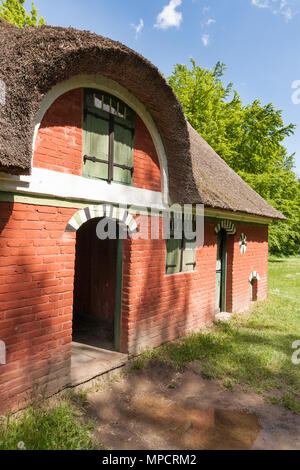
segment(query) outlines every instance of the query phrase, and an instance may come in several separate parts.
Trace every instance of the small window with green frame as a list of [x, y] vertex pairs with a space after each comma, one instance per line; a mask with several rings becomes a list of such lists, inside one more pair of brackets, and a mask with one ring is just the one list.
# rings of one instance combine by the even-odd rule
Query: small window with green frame
[[170, 237], [166, 242], [166, 274], [173, 274], [185, 272], [193, 272], [196, 267], [196, 237], [192, 240], [187, 239], [184, 235], [184, 230], [182, 230], [182, 235], [181, 239], [176, 239], [175, 236], [174, 223], [171, 218]]
[[88, 89], [84, 89], [84, 104], [83, 141], [84, 155], [83, 176], [91, 178], [101, 179], [110, 182], [114, 181], [122, 184], [131, 185], [134, 171], [133, 162], [134, 137], [135, 125], [135, 112], [119, 99], [107, 93], [96, 90]]

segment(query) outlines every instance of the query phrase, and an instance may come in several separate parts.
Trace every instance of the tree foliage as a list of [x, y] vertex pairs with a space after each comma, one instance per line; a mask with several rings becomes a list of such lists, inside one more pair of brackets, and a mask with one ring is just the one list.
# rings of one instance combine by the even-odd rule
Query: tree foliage
[[31, 11], [28, 15], [24, 6], [26, 0], [2, 0], [0, 6], [0, 17], [14, 24], [19, 27], [39, 26], [45, 24], [44, 18], [38, 19], [38, 13], [33, 1]]
[[244, 106], [238, 93], [233, 88], [232, 82], [225, 86], [222, 81], [226, 68], [224, 64], [218, 62], [213, 70], [204, 69], [191, 60], [191, 68], [185, 65], [177, 64], [168, 80], [181, 102], [188, 120], [191, 124], [226, 162], [255, 190], [265, 199], [288, 218], [287, 222], [274, 222], [270, 228], [270, 252], [285, 254], [300, 253], [300, 185], [299, 180], [293, 170], [294, 162], [294, 155], [289, 155], [283, 143], [284, 139], [292, 134], [295, 128], [295, 124], [284, 125], [281, 111], [275, 109], [272, 103], [264, 105], [258, 100], [248, 105]]

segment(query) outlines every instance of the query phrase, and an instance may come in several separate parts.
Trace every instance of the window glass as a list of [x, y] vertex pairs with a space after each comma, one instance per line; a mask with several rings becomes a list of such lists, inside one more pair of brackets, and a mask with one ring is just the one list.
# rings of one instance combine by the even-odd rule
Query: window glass
[[[178, 224], [178, 219], [171, 220], [171, 238], [166, 241], [167, 254], [166, 261], [166, 274], [173, 274], [181, 272], [191, 272], [195, 270], [196, 264], [195, 260], [196, 258], [196, 238], [191, 240], [184, 238], [184, 231], [182, 231], [182, 239], [176, 241], [174, 238], [175, 229]], [[184, 227], [184, 224], [181, 225]]]
[[84, 129], [84, 176], [118, 182], [129, 185], [132, 184], [135, 113], [120, 100], [115, 97], [103, 92], [92, 90], [85, 90]]

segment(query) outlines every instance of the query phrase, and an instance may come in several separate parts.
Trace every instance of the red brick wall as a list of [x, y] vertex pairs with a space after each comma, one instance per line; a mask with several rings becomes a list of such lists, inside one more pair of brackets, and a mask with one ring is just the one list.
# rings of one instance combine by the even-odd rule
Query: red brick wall
[[157, 153], [150, 134], [148, 130], [141, 119], [137, 116], [135, 129], [134, 152], [134, 169], [133, 184], [135, 187], [142, 188], [159, 192], [161, 191], [161, 183], [160, 168]]
[[[205, 226], [205, 242], [202, 249], [197, 250], [196, 257], [197, 265], [194, 273], [180, 273], [173, 275], [165, 275], [166, 243], [162, 240], [135, 240], [125, 242], [123, 277], [122, 318], [123, 324], [120, 349], [134, 353], [139, 350], [158, 346], [214, 321], [215, 309], [216, 262], [217, 252], [217, 237], [214, 231], [216, 223], [208, 222]], [[240, 311], [250, 307], [250, 290], [249, 277], [252, 271], [258, 271], [261, 279], [258, 283], [258, 300], [263, 300], [267, 295], [267, 260], [268, 254], [267, 227], [237, 225], [237, 233], [235, 237], [229, 236], [227, 242], [227, 311]], [[244, 232], [247, 236], [248, 242], [246, 254], [241, 255], [239, 247], [240, 234]]]
[[[237, 225], [237, 233], [234, 238], [233, 257], [232, 286], [232, 298], [231, 309], [234, 311], [241, 311], [247, 309], [250, 303], [250, 288], [249, 277], [253, 271], [258, 271], [260, 278], [258, 282], [258, 300], [263, 300], [267, 297], [268, 261], [268, 228], [251, 225]], [[245, 233], [247, 237], [247, 248], [246, 253], [242, 255], [240, 252], [239, 242], [241, 233]]]
[[170, 275], [165, 275], [166, 249], [166, 244], [164, 240], [135, 240], [131, 242], [125, 241], [123, 280], [122, 318], [124, 328], [122, 328], [121, 347], [123, 351], [128, 349], [130, 353], [146, 348], [154, 347], [176, 338], [205, 324], [212, 322], [214, 318], [216, 270], [216, 237], [214, 233], [215, 224], [207, 223], [205, 229], [205, 246], [197, 252], [196, 260], [197, 264], [195, 272]]
[[55, 101], [46, 113], [40, 126], [37, 136], [33, 161], [35, 167], [47, 169], [55, 171], [77, 175], [82, 175], [82, 108], [83, 96], [82, 89], [77, 89], [64, 94]]
[[48, 382], [48, 393], [56, 391], [64, 386], [69, 380], [71, 349], [73, 288], [75, 243], [74, 236], [64, 233], [66, 223], [73, 214], [75, 210], [21, 204], [0, 203], [0, 337], [7, 345], [7, 365], [0, 365], [0, 410], [21, 406], [27, 400], [33, 384], [41, 386]]
[[[83, 93], [82, 89], [77, 89], [64, 94], [55, 101], [46, 113], [43, 119], [37, 135], [33, 163], [35, 167], [66, 173], [77, 175], [82, 175], [82, 139]], [[136, 187], [161, 192], [161, 185], [160, 168], [156, 150], [150, 134], [142, 120], [137, 116], [136, 122], [134, 148], [134, 170], [133, 185]]]

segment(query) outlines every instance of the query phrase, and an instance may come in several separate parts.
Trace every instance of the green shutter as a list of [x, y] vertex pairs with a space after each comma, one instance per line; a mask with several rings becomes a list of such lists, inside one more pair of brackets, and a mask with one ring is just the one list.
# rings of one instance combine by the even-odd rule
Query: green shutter
[[196, 251], [196, 239], [191, 241], [186, 239], [184, 241], [183, 259], [182, 268], [183, 272], [190, 272], [194, 271], [195, 267]]
[[108, 121], [95, 116], [87, 111], [85, 114], [84, 125], [84, 131], [83, 135], [84, 141], [84, 155], [91, 157], [95, 157], [108, 162], [106, 163], [94, 162], [87, 160], [84, 165], [83, 171], [83, 175], [87, 177], [104, 179], [108, 179], [108, 164], [109, 142], [109, 123]]
[[[85, 159], [83, 172], [84, 176], [103, 179], [107, 180], [112, 178], [114, 181], [125, 184], [132, 184], [132, 178], [135, 117], [135, 111], [128, 107], [120, 100], [104, 92], [90, 89], [85, 89], [85, 96], [84, 127], [84, 156], [90, 157], [103, 160], [107, 163]], [[113, 170], [112, 175], [108, 170]], [[129, 168], [122, 168], [119, 166], [124, 166]], [[113, 137], [114, 143], [110, 142]]]
[[181, 240], [177, 240], [173, 238], [170, 238], [170, 239], [166, 241], [167, 252], [166, 261], [166, 274], [172, 274], [180, 272], [181, 245], [182, 241]]
[[[125, 128], [119, 125], [115, 121], [114, 132], [114, 165], [117, 164], [124, 165], [130, 168], [134, 167], [133, 166], [133, 155], [134, 135], [133, 130]], [[114, 181], [123, 183], [128, 184], [132, 184], [132, 173], [130, 170], [124, 169], [114, 166]]]

